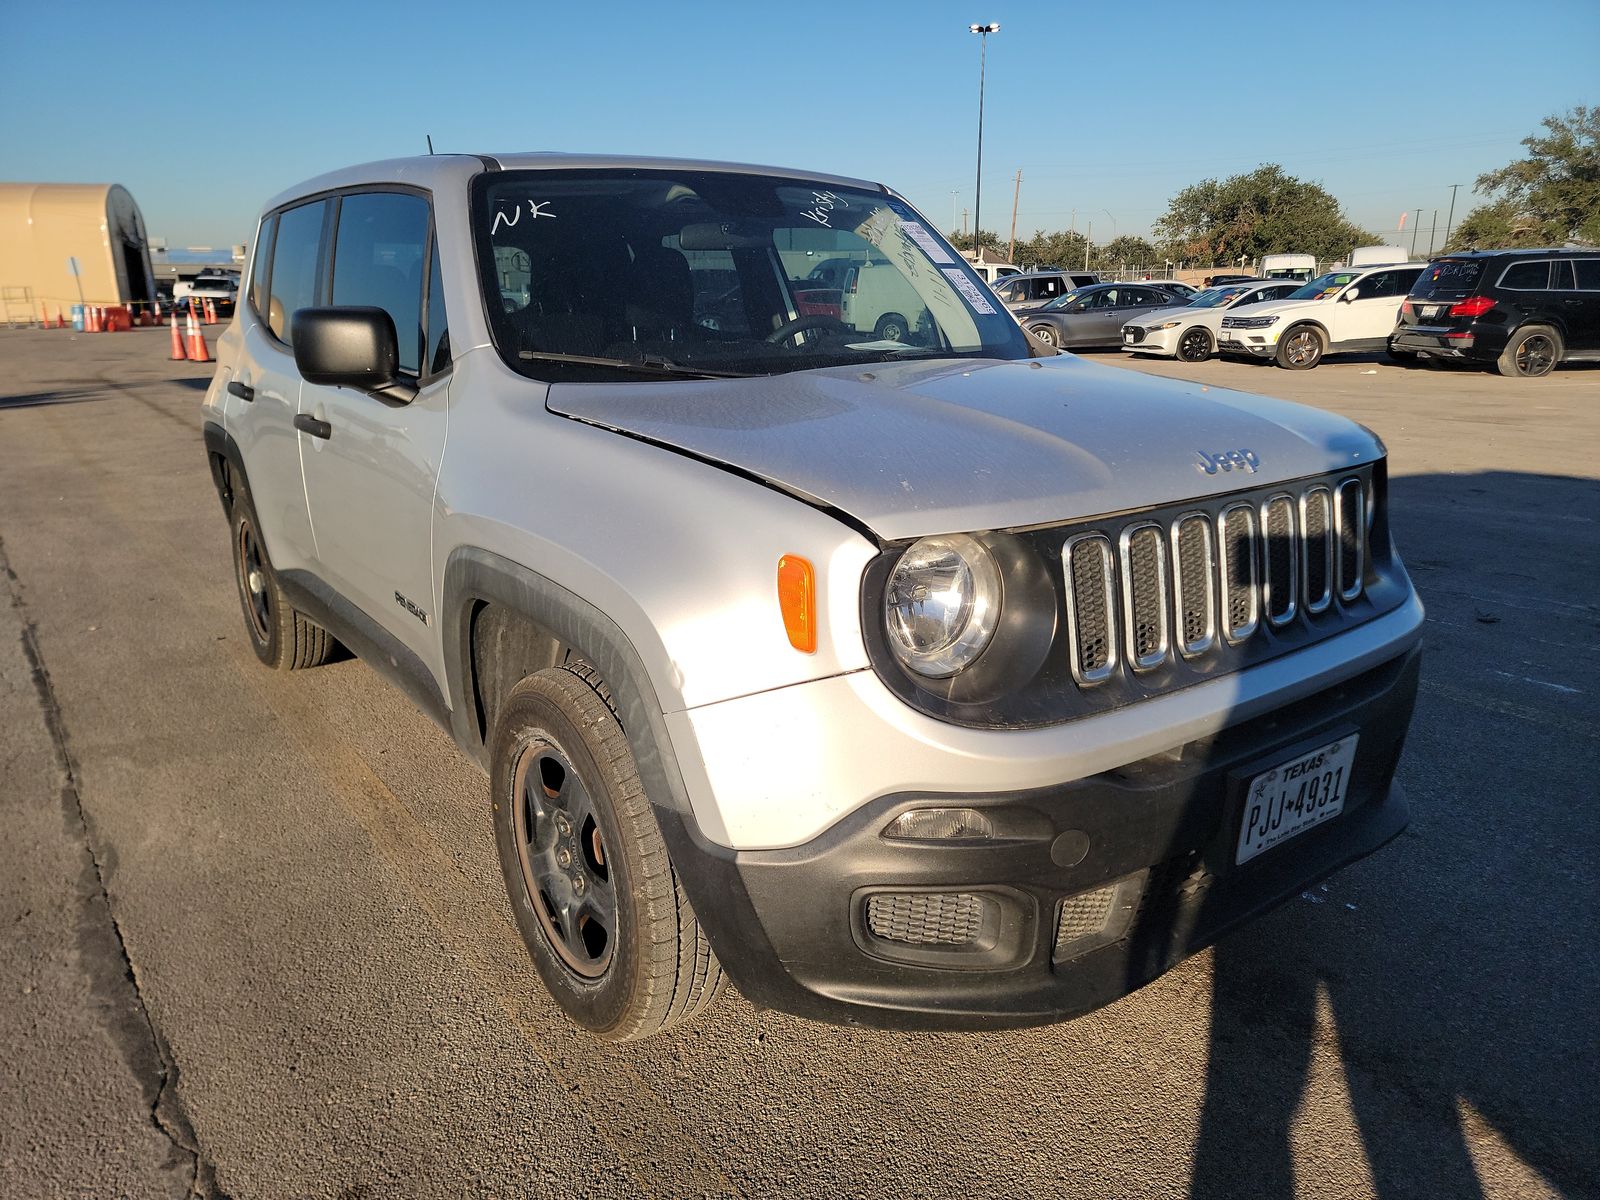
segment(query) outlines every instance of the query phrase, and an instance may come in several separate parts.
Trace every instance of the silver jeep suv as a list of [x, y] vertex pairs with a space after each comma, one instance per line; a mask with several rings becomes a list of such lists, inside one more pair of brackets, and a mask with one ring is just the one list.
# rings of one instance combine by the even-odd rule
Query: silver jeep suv
[[[245, 625], [261, 661], [282, 670], [317, 665], [339, 641], [405, 690], [485, 771], [504, 880], [533, 963], [567, 1014], [605, 1039], [641, 1038], [701, 1012], [729, 980], [754, 1003], [836, 1022], [927, 1028], [991, 1027], [1060, 1021], [1130, 992], [1233, 925], [1396, 836], [1408, 814], [1393, 777], [1415, 696], [1422, 609], [1389, 538], [1384, 448], [1367, 430], [1329, 413], [1042, 354], [929, 222], [883, 185], [776, 169], [700, 162], [525, 154], [418, 157], [343, 170], [283, 192], [262, 215], [244, 294], [203, 409], [205, 445], [229, 524]], [[845, 324], [808, 282], [818, 261], [875, 261], [919, 300], [913, 333], [893, 341]]]

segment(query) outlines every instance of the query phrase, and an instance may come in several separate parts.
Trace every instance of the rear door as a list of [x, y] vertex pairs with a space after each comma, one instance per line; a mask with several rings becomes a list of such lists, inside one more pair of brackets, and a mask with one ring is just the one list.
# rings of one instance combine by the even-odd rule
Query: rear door
[[300, 413], [313, 420], [299, 434], [310, 512], [318, 550], [319, 576], [415, 653], [442, 680], [444, 667], [429, 628], [438, 622], [431, 554], [431, 537], [435, 487], [447, 432], [448, 349], [438, 350], [444, 324], [437, 255], [431, 244], [431, 207], [428, 197], [416, 191], [371, 189], [344, 194], [337, 202], [329, 259], [329, 300], [333, 305], [374, 306], [389, 312], [397, 330], [401, 376], [421, 389], [412, 402], [397, 405], [353, 389], [302, 384]]
[[1564, 298], [1569, 306], [1577, 315], [1569, 319], [1569, 349], [1587, 354], [1600, 353], [1600, 254], [1592, 258], [1575, 259], [1570, 262], [1575, 278], [1575, 291]]

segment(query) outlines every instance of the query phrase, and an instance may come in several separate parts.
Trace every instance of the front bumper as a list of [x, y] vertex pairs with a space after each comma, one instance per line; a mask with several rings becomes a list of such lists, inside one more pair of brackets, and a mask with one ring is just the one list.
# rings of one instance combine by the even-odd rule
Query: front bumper
[[1142, 340], [1135, 342], [1127, 341], [1127, 335], [1124, 331], [1122, 347], [1126, 351], [1166, 356], [1174, 356], [1176, 352], [1176, 339], [1181, 329], [1175, 328], [1156, 330], [1147, 330]]
[[[1416, 695], [1421, 651], [1414, 646], [1350, 678], [1167, 751], [1066, 783], [1000, 793], [917, 788], [863, 805], [805, 844], [774, 850], [734, 850], [707, 842], [688, 816], [657, 810], [675, 863], [730, 979], [751, 1002], [824, 1021], [894, 1028], [1000, 1028], [1049, 1023], [1082, 1014], [1136, 989], [1235, 925], [1392, 839], [1408, 822], [1407, 804], [1392, 780]], [[1353, 732], [1361, 737], [1343, 814], [1236, 868], [1233, 863], [1246, 786], [1253, 774], [1306, 749]], [[872, 934], [866, 914], [871, 895], [961, 894], [986, 896], [982, 930], [966, 946], [924, 941], [910, 949]], [[954, 844], [893, 842], [879, 834], [902, 810], [943, 804], [982, 809], [1009, 838], [1003, 842]], [[1100, 936], [1057, 945], [1066, 901], [1115, 883], [1116, 906]]]
[[1218, 342], [1218, 354], [1259, 357], [1270, 357], [1276, 354], [1277, 327], [1256, 330], [1222, 329]]

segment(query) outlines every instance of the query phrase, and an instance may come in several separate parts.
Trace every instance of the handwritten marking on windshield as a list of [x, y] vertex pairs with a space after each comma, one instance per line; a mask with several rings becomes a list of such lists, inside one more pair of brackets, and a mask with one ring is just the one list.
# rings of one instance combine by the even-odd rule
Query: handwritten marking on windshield
[[831, 228], [830, 214], [837, 208], [849, 209], [850, 204], [831, 191], [813, 191], [812, 196], [815, 203], [815, 208], [801, 211], [800, 216], [810, 219], [822, 226]]
[[[521, 203], [509, 212], [497, 210], [491, 230], [491, 236], [498, 231], [502, 223], [507, 227], [516, 227], [522, 213]], [[529, 200], [526, 204], [532, 220], [543, 218], [556, 219], [558, 215], [546, 210], [553, 201], [538, 201]]]

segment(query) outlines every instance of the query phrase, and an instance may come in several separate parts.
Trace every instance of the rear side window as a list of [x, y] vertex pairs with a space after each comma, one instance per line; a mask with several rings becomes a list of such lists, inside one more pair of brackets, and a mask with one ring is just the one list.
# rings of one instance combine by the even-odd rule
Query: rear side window
[[1506, 289], [1525, 290], [1543, 290], [1549, 286], [1550, 264], [1548, 260], [1517, 262], [1508, 267], [1501, 278], [1499, 286]]
[[333, 263], [332, 302], [335, 306], [369, 306], [385, 309], [393, 320], [398, 340], [400, 370], [418, 376], [425, 351], [422, 324], [422, 278], [429, 233], [429, 204], [423, 197], [405, 193], [355, 193], [344, 197], [340, 207]]
[[254, 252], [251, 269], [251, 280], [250, 301], [258, 315], [266, 312], [266, 284], [271, 251], [277, 218], [274, 214], [262, 222]]
[[323, 224], [327, 201], [319, 201], [287, 210], [280, 214], [273, 246], [267, 319], [272, 333], [281, 341], [288, 342], [290, 320], [297, 309], [314, 306], [318, 301], [317, 287]]
[[1485, 263], [1480, 259], [1439, 260], [1424, 268], [1410, 292], [1411, 297], [1426, 299], [1463, 299], [1473, 294], [1483, 276]]
[[1580, 290], [1600, 290], [1600, 258], [1578, 260], [1573, 264], [1576, 270], [1577, 286]]

